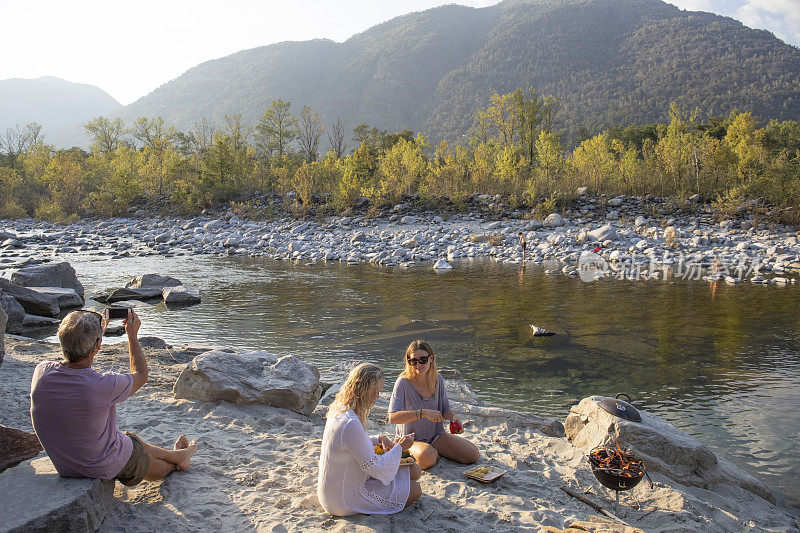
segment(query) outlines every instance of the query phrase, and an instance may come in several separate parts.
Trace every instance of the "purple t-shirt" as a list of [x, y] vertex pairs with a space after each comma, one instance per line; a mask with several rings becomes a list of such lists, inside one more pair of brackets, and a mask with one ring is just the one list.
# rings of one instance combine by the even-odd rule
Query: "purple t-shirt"
[[[443, 414], [451, 408], [446, 392], [443, 378], [439, 374], [437, 390], [431, 397], [426, 398], [421, 395], [406, 378], [400, 376], [396, 381], [389, 404], [389, 413], [400, 411], [408, 411], [422, 409], [436, 410]], [[415, 441], [431, 443], [445, 431], [442, 422], [435, 423], [423, 417], [423, 419], [396, 425], [396, 436], [402, 436], [415, 432]]]
[[110, 372], [101, 374], [90, 368], [75, 369], [53, 361], [43, 361], [36, 366], [31, 383], [31, 416], [34, 429], [43, 447], [61, 476], [96, 478], [107, 480], [113, 479], [122, 469], [132, 455], [132, 443], [130, 438], [117, 429], [115, 404], [131, 396], [133, 385], [133, 375]]

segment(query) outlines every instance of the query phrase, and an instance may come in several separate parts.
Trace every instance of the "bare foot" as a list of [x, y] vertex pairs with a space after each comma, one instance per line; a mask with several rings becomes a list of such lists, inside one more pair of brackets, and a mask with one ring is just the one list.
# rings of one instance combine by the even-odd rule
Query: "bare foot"
[[[187, 470], [190, 465], [190, 459], [193, 454], [197, 451], [197, 445], [195, 440], [191, 440], [186, 447], [175, 450], [178, 460], [177, 465], [180, 470]], [[181, 441], [180, 437], [178, 440]], [[176, 446], [178, 443], [176, 441]]]
[[175, 450], [184, 449], [188, 447], [189, 443], [188, 438], [184, 435], [180, 435], [176, 441], [174, 447]]

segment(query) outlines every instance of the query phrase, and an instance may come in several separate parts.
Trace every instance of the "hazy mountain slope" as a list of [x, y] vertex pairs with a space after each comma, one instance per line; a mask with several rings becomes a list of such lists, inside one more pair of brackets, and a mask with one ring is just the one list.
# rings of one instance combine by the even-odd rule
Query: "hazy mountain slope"
[[98, 115], [108, 115], [122, 108], [121, 104], [101, 89], [92, 85], [73, 83], [54, 77], [44, 77], [36, 79], [8, 79], [0, 81], [0, 133], [18, 124], [22, 127], [31, 122], [38, 122], [42, 127], [46, 142], [61, 146], [65, 145], [82, 144], [78, 138], [82, 133], [82, 125]]
[[140, 116], [161, 116], [183, 130], [204, 116], [220, 123], [224, 114], [242, 113], [247, 121], [254, 124], [275, 97], [291, 101], [296, 116], [304, 104], [312, 105], [328, 124], [340, 115], [348, 130], [362, 121], [389, 130], [409, 129], [428, 133], [432, 138], [463, 139], [476, 105], [485, 105], [492, 92], [506, 92], [533, 85], [540, 94], [555, 94], [563, 100], [561, 124], [573, 132], [582, 124], [595, 131], [609, 124], [663, 120], [672, 101], [688, 107], [699, 106], [703, 115], [728, 113], [731, 109], [752, 110], [764, 118], [797, 119], [800, 115], [800, 50], [782, 42], [767, 32], [749, 29], [732, 19], [706, 13], [686, 12], [658, 0], [510, 0], [482, 10], [451, 5], [403, 16], [372, 28], [340, 44], [323, 40], [281, 43], [249, 50], [199, 65], [120, 111], [128, 122]]

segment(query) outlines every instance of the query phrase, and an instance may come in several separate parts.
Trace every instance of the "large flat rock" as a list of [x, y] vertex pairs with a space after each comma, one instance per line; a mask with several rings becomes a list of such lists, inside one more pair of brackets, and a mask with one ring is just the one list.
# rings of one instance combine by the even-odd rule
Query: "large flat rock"
[[61, 262], [52, 264], [32, 266], [23, 268], [12, 274], [11, 281], [16, 284], [27, 287], [56, 287], [73, 289], [80, 298], [82, 303], [84, 295], [84, 287], [77, 278], [75, 269], [67, 262]]
[[35, 532], [80, 532], [97, 530], [113, 503], [114, 481], [105, 482], [95, 479], [61, 478], [57, 473], [49, 458], [43, 457], [25, 462], [0, 474], [0, 533]]
[[0, 290], [14, 298], [25, 310], [28, 313], [41, 316], [56, 317], [60, 311], [60, 307], [55, 296], [48, 294], [40, 293], [34, 290], [14, 284], [4, 278], [0, 278]]
[[280, 357], [263, 351], [236, 353], [231, 351], [213, 350], [196, 356], [183, 370], [176, 381], [173, 390], [174, 397], [210, 402], [221, 400], [241, 405], [260, 404], [284, 408], [306, 415], [311, 413], [319, 401], [322, 391], [317, 368], [290, 355]]
[[73, 288], [55, 287], [42, 287], [36, 286], [34, 287], [28, 287], [36, 292], [49, 295], [55, 297], [58, 304], [61, 309], [77, 308], [84, 305], [84, 300]]

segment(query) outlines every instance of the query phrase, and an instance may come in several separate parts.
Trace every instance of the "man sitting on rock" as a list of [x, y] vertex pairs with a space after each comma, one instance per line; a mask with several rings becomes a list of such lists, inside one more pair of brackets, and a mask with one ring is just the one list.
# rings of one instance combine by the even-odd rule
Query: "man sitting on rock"
[[136, 392], [148, 379], [147, 363], [137, 336], [141, 321], [131, 308], [124, 323], [129, 340], [130, 374], [109, 372], [102, 374], [92, 369], [94, 358], [100, 349], [107, 316], [88, 310], [72, 311], [62, 321], [57, 332], [65, 362], [43, 361], [35, 369], [31, 386], [31, 416], [35, 432], [59, 474], [65, 477], [99, 478], [103, 480], [117, 479], [126, 486], [135, 486], [143, 480], [154, 481], [161, 479], [174, 470], [186, 470], [198, 446], [181, 434], [171, 451], [152, 446], [133, 433], [118, 431], [116, 424], [116, 405]]

